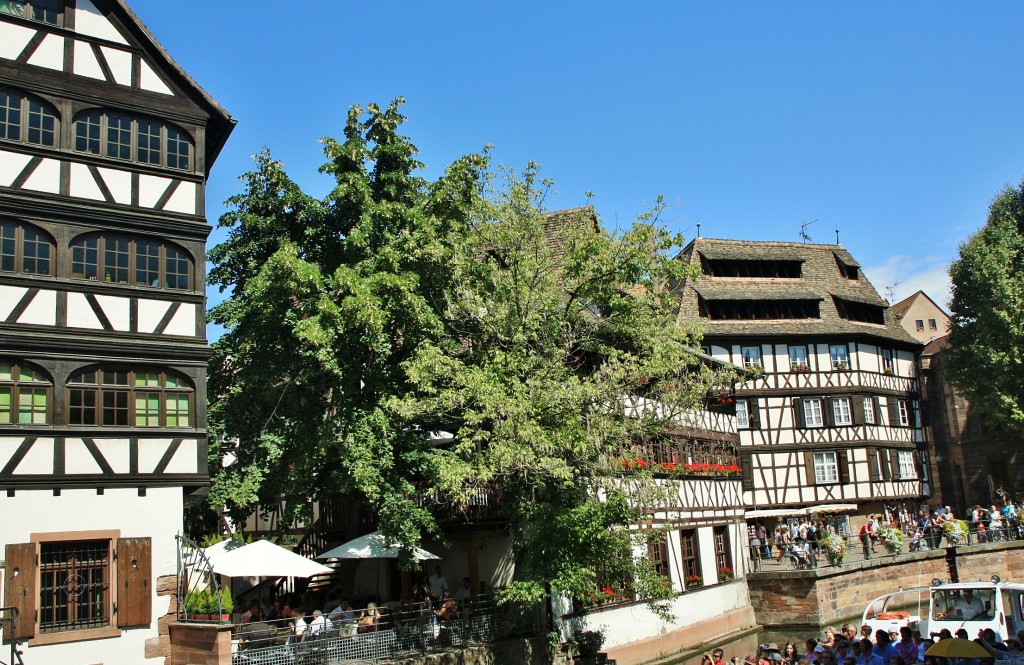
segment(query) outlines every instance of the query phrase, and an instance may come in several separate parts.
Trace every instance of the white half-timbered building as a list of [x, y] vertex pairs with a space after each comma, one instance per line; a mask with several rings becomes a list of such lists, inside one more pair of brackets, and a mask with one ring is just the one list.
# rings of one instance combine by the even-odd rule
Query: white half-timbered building
[[699, 277], [682, 285], [681, 322], [703, 324], [705, 352], [719, 360], [735, 362], [760, 373], [737, 390], [736, 405], [744, 472], [744, 495], [748, 508], [753, 511], [855, 505], [859, 514], [880, 512], [886, 507], [914, 507], [928, 489], [916, 370], [921, 344], [903, 330], [847, 250], [840, 245], [740, 241], [697, 238], [679, 256], [699, 270]]
[[157, 595], [157, 579], [176, 574], [175, 534], [181, 530], [184, 500], [208, 484], [206, 424], [205, 245], [210, 228], [205, 219], [204, 189], [208, 171], [234, 125], [227, 113], [177, 66], [131, 11], [119, 0], [5, 0], [0, 3], [0, 515], [4, 605], [20, 609], [18, 623], [4, 626], [3, 639], [20, 641], [26, 663], [39, 664], [136, 663], [161, 655], [157, 619], [168, 612], [170, 597]]

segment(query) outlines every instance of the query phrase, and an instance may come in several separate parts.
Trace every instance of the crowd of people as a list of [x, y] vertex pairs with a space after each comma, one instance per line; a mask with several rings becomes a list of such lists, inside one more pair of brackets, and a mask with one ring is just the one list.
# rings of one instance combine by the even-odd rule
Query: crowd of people
[[266, 596], [242, 604], [247, 610], [238, 618], [240, 639], [273, 630], [278, 634], [285, 630], [293, 642], [341, 634], [351, 635], [372, 632], [413, 622], [434, 624], [440, 630], [463, 614], [474, 596], [471, 592], [469, 578], [464, 578], [460, 587], [455, 590], [450, 589], [438, 566], [433, 575], [421, 577], [414, 585], [412, 596], [392, 603], [380, 603], [366, 599], [357, 610], [348, 598], [331, 589], [324, 598], [311, 593], [287, 594], [271, 599]]
[[[997, 660], [1017, 665], [1024, 664], [1024, 630], [1002, 642], [991, 628], [983, 629], [973, 640], [988, 653], [990, 657], [973, 659], [941, 658], [927, 655], [929, 648], [937, 642], [955, 636], [946, 629], [925, 639], [908, 627], [901, 628], [899, 633], [890, 633], [883, 630], [872, 631], [871, 627], [865, 624], [858, 629], [852, 624], [845, 624], [839, 630], [827, 627], [821, 637], [785, 643], [781, 649], [776, 643], [760, 645], [756, 654], [731, 657], [728, 661], [723, 649], [719, 648], [703, 656], [701, 665], [822, 665], [913, 665], [917, 663], [924, 665], [980, 665]], [[955, 638], [970, 639], [965, 629], [959, 629]]]

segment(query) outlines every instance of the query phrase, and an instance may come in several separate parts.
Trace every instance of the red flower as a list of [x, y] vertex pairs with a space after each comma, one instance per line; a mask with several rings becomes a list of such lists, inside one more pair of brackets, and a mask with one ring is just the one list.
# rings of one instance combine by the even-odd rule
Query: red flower
[[658, 464], [664, 469], [669, 470], [673, 470], [677, 467], [676, 463], [667, 462], [666, 462]]
[[647, 467], [649, 462], [645, 462], [647, 461], [641, 459], [637, 459], [635, 462], [636, 466], [643, 468]]

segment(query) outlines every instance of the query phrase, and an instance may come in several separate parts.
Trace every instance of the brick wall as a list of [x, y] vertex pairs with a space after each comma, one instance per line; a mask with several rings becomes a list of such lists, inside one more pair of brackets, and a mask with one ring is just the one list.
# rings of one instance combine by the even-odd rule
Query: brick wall
[[[758, 623], [766, 628], [833, 625], [860, 618], [867, 603], [876, 597], [899, 589], [930, 585], [932, 579], [950, 580], [952, 576], [946, 560], [947, 551], [942, 549], [905, 555], [897, 559], [876, 559], [848, 564], [838, 568], [826, 567], [813, 570], [759, 573], [749, 575], [747, 579], [752, 604]], [[1024, 548], [1019, 541], [958, 547], [955, 551], [955, 565], [959, 581], [988, 580], [994, 573], [1004, 580], [1024, 580]]]
[[170, 656], [170, 665], [232, 665], [231, 632], [233, 626], [229, 624], [202, 624], [170, 623], [169, 628]]

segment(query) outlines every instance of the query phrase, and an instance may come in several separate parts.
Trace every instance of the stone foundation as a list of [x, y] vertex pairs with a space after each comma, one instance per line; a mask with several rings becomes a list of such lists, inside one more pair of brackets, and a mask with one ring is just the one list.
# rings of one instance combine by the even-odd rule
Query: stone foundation
[[229, 624], [193, 624], [176, 622], [169, 625], [170, 665], [232, 665], [232, 652], [231, 633], [233, 626]]

